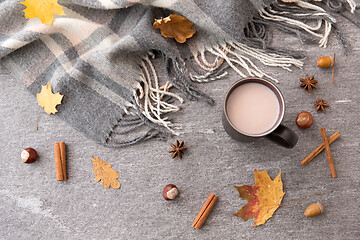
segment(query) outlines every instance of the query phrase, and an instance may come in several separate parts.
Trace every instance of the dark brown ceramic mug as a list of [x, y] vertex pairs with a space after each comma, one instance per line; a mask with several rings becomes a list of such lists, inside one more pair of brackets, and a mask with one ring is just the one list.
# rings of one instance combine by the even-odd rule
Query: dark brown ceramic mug
[[[283, 96], [277, 87], [269, 81], [263, 79], [252, 77], [239, 80], [232, 85], [226, 94], [224, 102], [222, 121], [225, 131], [233, 138], [238, 141], [252, 141], [262, 137], [266, 137], [279, 145], [286, 148], [291, 148], [295, 146], [298, 140], [297, 135], [290, 129], [282, 125], [281, 123], [283, 119], [285, 110], [285, 104]], [[268, 124], [269, 120], [265, 118], [268, 111], [273, 116], [269, 126], [261, 123], [266, 120], [266, 124]], [[274, 111], [270, 108], [265, 109], [271, 102], [271, 101], [279, 105], [274, 107]], [[256, 124], [264, 128], [260, 133], [252, 129], [260, 129]], [[247, 102], [247, 98], [252, 98], [251, 103]], [[264, 103], [264, 105], [255, 105]], [[256, 99], [253, 97], [258, 95]], [[265, 98], [265, 96], [269, 98], [269, 100]]]

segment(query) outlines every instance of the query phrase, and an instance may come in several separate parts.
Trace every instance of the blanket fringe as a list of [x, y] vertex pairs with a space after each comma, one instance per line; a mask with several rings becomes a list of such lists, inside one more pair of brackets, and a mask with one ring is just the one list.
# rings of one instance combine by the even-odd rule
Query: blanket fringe
[[[140, 80], [141, 86], [138, 92], [134, 90], [134, 97], [136, 106], [140, 114], [144, 116], [149, 121], [159, 127], [164, 127], [170, 135], [177, 135], [181, 134], [177, 130], [181, 130], [181, 125], [172, 123], [165, 115], [169, 113], [178, 111], [180, 108], [173, 104], [173, 100], [177, 100], [181, 103], [183, 103], [183, 98], [176, 93], [170, 92], [170, 88], [174, 87], [184, 94], [184, 96], [190, 100], [202, 99], [209, 104], [213, 106], [214, 102], [212, 99], [192, 85], [192, 80], [195, 78], [201, 81], [201, 77], [197, 77], [193, 78], [192, 76], [186, 67], [184, 59], [178, 58], [172, 58], [164, 54], [162, 55], [165, 69], [165, 73], [168, 78], [167, 82], [162, 86], [160, 86], [158, 76], [154, 66], [149, 56], [154, 57], [154, 56], [150, 51], [142, 60], [140, 64]], [[224, 73], [219, 76], [212, 77], [210, 73], [206, 76], [202, 76], [203, 80], [207, 81], [213, 77], [218, 79], [227, 74], [228, 73]], [[206, 65], [210, 65], [207, 62]]]
[[112, 127], [108, 130], [107, 135], [101, 144], [108, 147], [112, 147], [116, 148], [120, 147], [124, 147], [132, 145], [142, 141], [154, 138], [160, 138], [160, 131], [154, 128], [151, 128], [147, 131], [141, 134], [141, 133], [136, 136], [131, 137], [127, 140], [119, 140], [123, 139], [124, 135], [131, 134], [135, 130], [141, 127], [145, 124], [147, 120], [143, 119], [140, 115], [130, 112], [123, 114], [114, 122]]
[[[206, 60], [205, 52], [201, 50], [200, 55], [201, 56], [199, 59], [199, 52], [195, 52], [193, 55], [195, 61], [200, 68], [206, 71], [206, 73], [202, 75], [194, 75], [191, 73], [189, 73], [192, 81], [200, 83], [204, 83], [221, 79], [228, 75], [228, 72], [224, 70], [228, 67], [221, 67], [223, 64], [225, 59], [219, 56], [216, 56], [215, 61], [214, 59], [213, 63], [209, 63], [207, 59]], [[219, 48], [227, 55], [230, 48], [230, 46], [225, 47], [227, 48]], [[192, 69], [196, 71], [196, 67], [192, 67], [194, 68]]]
[[[360, 28], [360, 17], [358, 13], [354, 11], [360, 8], [360, 6], [355, 5], [357, 4], [352, 0], [349, 0], [345, 2], [342, 0], [324, 0], [324, 4], [326, 5], [327, 10], [341, 15], [345, 18], [347, 19], [355, 25]], [[347, 6], [346, 8], [346, 3], [350, 6], [350, 10], [349, 12]]]
[[[291, 4], [288, 4], [277, 2], [267, 7], [261, 6], [258, 10], [260, 17], [270, 23], [274, 22], [276, 26], [282, 25], [287, 26], [286, 30], [291, 31], [299, 35], [300, 35], [299, 31], [302, 31], [311, 36], [319, 40], [318, 41], [319, 46], [325, 48], [327, 44], [329, 35], [331, 31], [332, 24], [336, 23], [336, 19], [329, 14], [322, 8], [318, 6], [311, 3], [300, 0]], [[316, 22], [315, 26], [307, 23], [310, 19]]]
[[346, 0], [350, 7], [350, 12], [353, 13], [355, 12], [357, 6], [355, 2], [356, 1], [350, 0]]
[[[195, 61], [201, 63], [200, 67], [208, 71], [203, 76], [192, 76], [192, 81], [203, 82], [207, 82], [213, 80], [219, 79], [226, 76], [227, 72], [222, 72], [219, 63], [225, 62], [236, 72], [242, 77], [246, 77], [251, 76], [270, 79], [278, 83], [278, 80], [269, 75], [264, 72], [254, 63], [252, 59], [256, 59], [266, 66], [279, 67], [291, 71], [291, 66], [295, 66], [301, 68], [303, 64], [302, 60], [296, 59], [292, 57], [287, 57], [273, 53], [268, 53], [264, 50], [253, 48], [241, 43], [234, 41], [229, 41], [219, 46], [215, 46], [207, 48], [205, 50], [216, 57], [215, 61], [209, 65], [210, 68], [204, 66], [205, 61], [204, 58], [202, 64], [198, 59], [199, 53], [193, 53]], [[206, 53], [200, 52], [201, 57]], [[214, 77], [206, 79], [205, 78], [213, 75]]]
[[139, 108], [140, 113], [142, 114], [151, 122], [164, 127], [173, 135], [178, 135], [180, 134], [174, 130], [182, 128], [178, 125], [176, 125], [169, 121], [167, 117], [163, 117], [164, 114], [177, 111], [181, 108], [167, 101], [171, 98], [176, 99], [181, 103], [183, 102], [183, 98], [176, 94], [169, 91], [169, 89], [173, 86], [168, 80], [164, 86], [160, 86], [158, 77], [154, 67], [151, 61], [148, 56], [147, 56], [142, 59], [141, 63], [141, 67], [140, 80], [142, 84], [142, 89], [140, 89], [140, 96], [134, 93], [134, 97]]

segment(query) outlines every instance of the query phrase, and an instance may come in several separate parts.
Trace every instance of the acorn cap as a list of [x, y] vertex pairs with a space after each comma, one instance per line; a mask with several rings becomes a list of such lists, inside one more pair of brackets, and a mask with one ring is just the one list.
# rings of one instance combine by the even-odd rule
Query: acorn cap
[[319, 206], [320, 210], [320, 213], [323, 213], [324, 211], [324, 207], [321, 203], [317, 202], [319, 203], [315, 203]]

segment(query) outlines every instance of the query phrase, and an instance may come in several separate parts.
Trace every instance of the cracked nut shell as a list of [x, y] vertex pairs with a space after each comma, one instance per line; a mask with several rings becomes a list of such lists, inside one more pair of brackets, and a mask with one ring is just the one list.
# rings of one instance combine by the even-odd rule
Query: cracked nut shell
[[163, 192], [163, 196], [165, 200], [173, 200], [177, 196], [179, 192], [177, 187], [176, 186], [172, 184], [169, 184], [165, 186]]
[[32, 163], [36, 161], [38, 156], [36, 150], [32, 148], [28, 148], [24, 149], [21, 153], [21, 157], [23, 162], [26, 163]]

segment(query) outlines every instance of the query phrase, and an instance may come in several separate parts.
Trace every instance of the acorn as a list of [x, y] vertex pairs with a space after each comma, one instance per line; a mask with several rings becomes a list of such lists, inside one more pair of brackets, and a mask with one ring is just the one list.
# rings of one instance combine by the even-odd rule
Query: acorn
[[308, 206], [305, 211], [304, 214], [307, 217], [312, 217], [316, 216], [320, 214], [324, 211], [324, 207], [321, 203], [317, 202], [319, 203], [315, 203]]
[[317, 60], [317, 66], [321, 68], [329, 68], [334, 66], [334, 61], [333, 57], [329, 56], [325, 56], [320, 58]]

